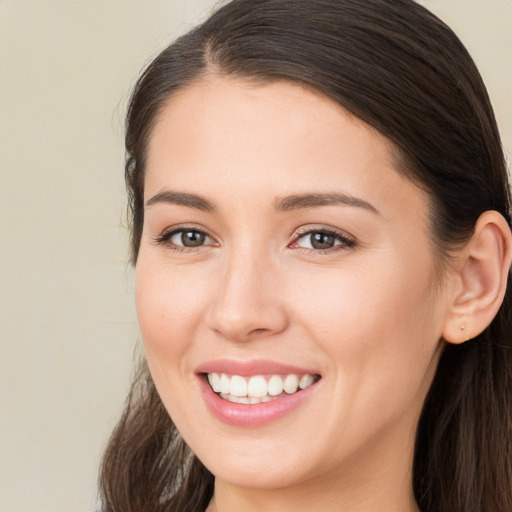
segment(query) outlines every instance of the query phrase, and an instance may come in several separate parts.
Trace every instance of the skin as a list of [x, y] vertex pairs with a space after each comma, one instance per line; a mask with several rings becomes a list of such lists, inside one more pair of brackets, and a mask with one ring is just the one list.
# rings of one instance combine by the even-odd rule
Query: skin
[[[395, 171], [388, 140], [326, 98], [296, 85], [281, 82], [261, 86], [239, 80], [211, 76], [176, 93], [165, 105], [150, 137], [145, 183], [145, 202], [166, 190], [197, 194], [211, 202], [215, 212], [158, 200], [147, 206], [136, 272], [137, 312], [149, 367], [164, 404], [187, 443], [216, 478], [215, 499], [208, 510], [229, 511], [371, 511], [408, 512], [418, 510], [412, 494], [412, 452], [417, 421], [437, 364], [454, 281], [447, 274], [440, 281], [427, 220], [428, 200], [422, 191]], [[238, 360], [267, 359], [314, 370], [322, 376], [313, 394], [297, 408], [276, 421], [255, 428], [237, 427], [220, 422], [208, 410], [200, 392], [195, 368], [218, 357]], [[358, 198], [372, 206], [339, 204], [275, 211], [275, 200], [289, 195], [336, 192]], [[180, 236], [158, 242], [160, 236], [181, 225], [208, 233], [204, 246], [180, 248]], [[339, 241], [327, 252], [312, 248], [308, 230], [333, 229], [352, 242]]]

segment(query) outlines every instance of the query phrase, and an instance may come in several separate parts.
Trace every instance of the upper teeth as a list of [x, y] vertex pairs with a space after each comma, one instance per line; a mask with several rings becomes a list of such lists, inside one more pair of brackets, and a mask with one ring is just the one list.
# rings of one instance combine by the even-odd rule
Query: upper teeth
[[279, 396], [283, 391], [289, 394], [293, 394], [299, 389], [304, 389], [309, 386], [315, 381], [315, 377], [310, 374], [305, 374], [301, 376], [294, 374], [290, 374], [285, 376], [277, 375], [273, 375], [268, 378], [262, 375], [247, 377], [236, 375], [230, 376], [224, 373], [214, 373], [208, 373], [208, 380], [214, 392], [235, 397], [246, 397], [259, 398], [267, 396]]

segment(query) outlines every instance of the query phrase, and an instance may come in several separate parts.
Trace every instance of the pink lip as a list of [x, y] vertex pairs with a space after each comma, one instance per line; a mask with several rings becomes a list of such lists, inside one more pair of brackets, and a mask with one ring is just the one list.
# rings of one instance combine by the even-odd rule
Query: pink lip
[[314, 375], [319, 373], [313, 370], [301, 368], [268, 360], [239, 361], [227, 359], [218, 359], [201, 364], [196, 370], [196, 373], [209, 373], [213, 372], [224, 373], [231, 375], [250, 376], [254, 375], [277, 374], [297, 374], [299, 375], [310, 374]]
[[211, 413], [219, 420], [229, 425], [243, 427], [257, 427], [277, 420], [304, 404], [318, 388], [321, 379], [305, 389], [290, 395], [286, 395], [270, 401], [258, 404], [240, 404], [230, 402], [219, 397], [211, 388], [203, 374], [211, 372], [218, 372], [243, 376], [267, 374], [317, 374], [316, 372], [274, 362], [261, 360], [248, 362], [237, 362], [230, 360], [217, 360], [203, 364], [197, 368], [198, 379], [201, 392], [207, 406]]

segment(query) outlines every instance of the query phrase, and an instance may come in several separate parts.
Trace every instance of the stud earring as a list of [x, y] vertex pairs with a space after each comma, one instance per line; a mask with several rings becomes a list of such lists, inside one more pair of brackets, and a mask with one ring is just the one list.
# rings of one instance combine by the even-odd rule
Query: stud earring
[[469, 341], [469, 337], [467, 332], [466, 329], [466, 324], [462, 324], [460, 327], [460, 331], [461, 329], [462, 333], [465, 333], [465, 341]]

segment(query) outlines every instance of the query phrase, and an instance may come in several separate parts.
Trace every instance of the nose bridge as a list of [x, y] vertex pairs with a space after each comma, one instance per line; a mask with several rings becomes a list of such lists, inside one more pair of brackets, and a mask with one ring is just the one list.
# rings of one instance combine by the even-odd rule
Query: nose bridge
[[253, 338], [268, 335], [282, 331], [286, 325], [286, 314], [282, 303], [277, 294], [276, 277], [276, 267], [272, 262], [271, 254], [260, 245], [252, 243], [240, 243], [231, 250], [225, 259], [218, 280], [218, 289], [215, 293], [215, 299], [210, 312], [210, 326], [225, 337], [235, 341], [246, 341]]

